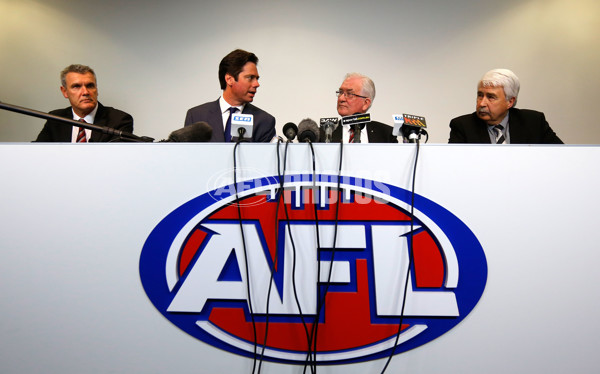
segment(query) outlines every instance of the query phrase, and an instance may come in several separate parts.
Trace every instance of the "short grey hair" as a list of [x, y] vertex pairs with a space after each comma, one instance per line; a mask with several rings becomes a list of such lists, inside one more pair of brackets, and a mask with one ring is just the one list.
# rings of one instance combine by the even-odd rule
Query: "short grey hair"
[[85, 65], [77, 64], [72, 64], [63, 69], [60, 74], [61, 85], [65, 88], [67, 88], [66, 85], [66, 75], [69, 73], [75, 73], [82, 74], [91, 73], [94, 77], [95, 81], [96, 79], [96, 75], [94, 71], [91, 67]]
[[376, 91], [374, 83], [369, 77], [359, 73], [353, 72], [354, 73], [349, 73], [344, 77], [344, 81], [350, 78], [359, 78], [362, 82], [362, 86], [361, 95], [369, 97], [371, 100], [371, 105], [373, 102], [375, 97]]
[[484, 87], [503, 87], [504, 93], [507, 101], [510, 101], [511, 97], [515, 99], [514, 106], [516, 103], [520, 88], [520, 83], [519, 79], [511, 70], [505, 69], [493, 69], [484, 74], [478, 84]]

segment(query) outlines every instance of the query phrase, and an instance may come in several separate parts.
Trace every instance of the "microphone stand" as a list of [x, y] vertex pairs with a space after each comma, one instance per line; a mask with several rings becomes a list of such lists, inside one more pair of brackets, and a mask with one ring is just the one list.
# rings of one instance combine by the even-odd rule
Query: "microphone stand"
[[153, 142], [155, 139], [144, 136], [140, 137], [128, 132], [123, 131], [111, 128], [106, 126], [102, 126], [81, 122], [39, 111], [18, 106], [1, 102], [0, 103], [0, 109], [2, 109], [39, 118], [58, 121], [73, 126], [81, 127], [113, 136], [117, 136], [121, 141], [140, 142]]

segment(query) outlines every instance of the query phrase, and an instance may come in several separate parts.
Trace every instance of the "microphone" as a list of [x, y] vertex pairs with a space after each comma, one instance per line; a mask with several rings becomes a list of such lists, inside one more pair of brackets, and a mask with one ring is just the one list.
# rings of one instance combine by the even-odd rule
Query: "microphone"
[[401, 135], [401, 130], [402, 126], [404, 123], [404, 119], [403, 115], [395, 114], [391, 117], [393, 117], [394, 126], [392, 132], [392, 136], [397, 136]]
[[320, 121], [320, 126], [323, 131], [325, 134], [325, 143], [331, 143], [332, 139], [332, 135], [333, 131], [337, 128], [339, 120], [339, 118], [334, 117], [332, 118], [321, 118]]
[[161, 140], [161, 142], [207, 142], [211, 140], [212, 134], [212, 129], [210, 125], [206, 122], [200, 121], [202, 122], [197, 122], [179, 129], [172, 132], [166, 140]]
[[[403, 123], [401, 124], [400, 128], [403, 138], [408, 140], [409, 143], [416, 143], [420, 138], [421, 134], [427, 135], [426, 126], [426, 122], [424, 117], [408, 114], [403, 114], [402, 119]], [[394, 115], [394, 120], [396, 124], [396, 117], [399, 115]]]
[[354, 130], [354, 136], [353, 143], [360, 143], [361, 130], [364, 128], [367, 123], [371, 121], [369, 113], [358, 113], [356, 114], [342, 117], [342, 125], [347, 125], [351, 126]]
[[138, 136], [131, 133], [104, 126], [81, 122], [36, 110], [5, 103], [0, 101], [0, 109], [2, 109], [30, 116], [36, 117], [48, 120], [54, 120], [72, 126], [82, 127], [87, 129], [116, 137], [121, 141], [142, 142], [154, 142], [153, 138], [145, 136]]
[[319, 128], [315, 121], [311, 119], [307, 118], [299, 122], [298, 129], [298, 134], [299, 132], [298, 138], [299, 142], [311, 142], [313, 143], [319, 141]]
[[238, 141], [243, 141], [245, 136], [251, 138], [252, 134], [253, 122], [253, 114], [248, 114], [234, 113], [231, 121], [231, 134], [230, 132], [232, 138], [237, 137], [239, 138]]
[[293, 123], [289, 122], [285, 124], [283, 128], [283, 132], [288, 141], [291, 141], [297, 136], [298, 132], [298, 127]]

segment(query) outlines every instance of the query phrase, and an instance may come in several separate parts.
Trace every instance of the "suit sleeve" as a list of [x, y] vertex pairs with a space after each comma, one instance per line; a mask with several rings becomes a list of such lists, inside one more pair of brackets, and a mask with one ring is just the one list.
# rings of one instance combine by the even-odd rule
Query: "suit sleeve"
[[551, 128], [549, 124], [545, 118], [545, 116], [542, 112], [542, 139], [541, 143], [546, 144], [564, 144], [563, 142], [556, 134]]
[[[70, 142], [71, 126], [54, 120], [48, 120], [44, 125], [41, 131], [36, 138], [35, 142]], [[67, 117], [71, 115], [71, 111], [70, 107], [65, 109], [62, 109], [50, 111], [49, 114], [70, 119]]]
[[464, 129], [456, 118], [450, 121], [450, 129], [449, 143], [466, 143], [466, 137], [464, 131]]
[[133, 118], [130, 114], [126, 113], [122, 113], [124, 114], [119, 121], [117, 127], [115, 127], [119, 130], [124, 131], [131, 133], [133, 133], [134, 127], [134, 122]]
[[389, 131], [388, 140], [389, 143], [398, 143], [398, 139], [396, 135], [395, 137], [393, 134], [393, 127], [390, 127]]
[[185, 120], [184, 123], [184, 127], [187, 126], [188, 126], [195, 122], [193, 120], [192, 109], [189, 109], [186, 114]]
[[[104, 107], [103, 111], [106, 111], [106, 117], [97, 121], [99, 126], [106, 126], [124, 132], [133, 133], [134, 127], [134, 121], [131, 115], [121, 110], [110, 107]], [[119, 139], [118, 135], [103, 134], [98, 138], [95, 131], [93, 131], [90, 141], [97, 142], [111, 142]]]
[[253, 142], [264, 142], [269, 143], [276, 135], [275, 125], [276, 121], [274, 117], [270, 115], [265, 113], [266, 115], [264, 119], [261, 119], [261, 124], [255, 129], [257, 130], [255, 134], [253, 134]]
[[52, 140], [50, 132], [49, 122], [48, 121], [44, 124], [43, 128], [36, 138], [35, 142], [51, 142]]

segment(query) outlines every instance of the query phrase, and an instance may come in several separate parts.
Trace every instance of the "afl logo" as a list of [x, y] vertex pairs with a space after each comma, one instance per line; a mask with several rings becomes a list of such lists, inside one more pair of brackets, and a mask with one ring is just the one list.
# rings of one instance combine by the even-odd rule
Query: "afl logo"
[[392, 185], [358, 178], [324, 175], [286, 175], [283, 194], [279, 193], [279, 177], [259, 178], [238, 184], [238, 205], [234, 186], [225, 186], [206, 193], [180, 206], [164, 218], [151, 232], [141, 252], [140, 275], [146, 294], [160, 313], [185, 332], [206, 343], [233, 353], [253, 357], [257, 351], [267, 360], [303, 364], [309, 351], [319, 364], [337, 364], [365, 361], [400, 353], [423, 345], [451, 330], [471, 312], [481, 297], [487, 280], [487, 263], [482, 247], [472, 232], [462, 221], [440, 205], [419, 195], [414, 196], [414, 218], [411, 223], [411, 192]]

